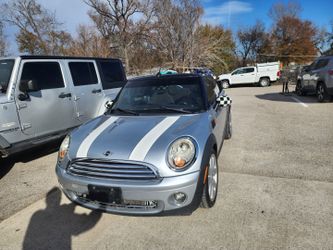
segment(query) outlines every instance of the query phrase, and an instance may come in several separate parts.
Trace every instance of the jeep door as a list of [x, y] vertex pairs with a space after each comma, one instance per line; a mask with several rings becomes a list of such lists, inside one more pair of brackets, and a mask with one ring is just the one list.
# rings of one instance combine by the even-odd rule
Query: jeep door
[[[65, 130], [74, 127], [74, 106], [72, 100], [70, 89], [64, 80], [63, 68], [58, 60], [23, 60], [21, 63], [16, 93], [16, 99], [21, 126], [23, 133], [36, 136], [41, 136]], [[30, 82], [28, 81], [36, 83], [37, 89], [32, 90], [22, 91], [24, 83]]]
[[100, 106], [103, 102], [103, 98], [104, 94], [102, 91], [102, 87], [100, 77], [97, 73], [97, 69], [96, 64], [94, 60], [67, 60], [68, 68], [71, 76], [71, 80], [73, 87], [74, 100], [77, 118], [82, 122], [87, 121], [97, 116]]

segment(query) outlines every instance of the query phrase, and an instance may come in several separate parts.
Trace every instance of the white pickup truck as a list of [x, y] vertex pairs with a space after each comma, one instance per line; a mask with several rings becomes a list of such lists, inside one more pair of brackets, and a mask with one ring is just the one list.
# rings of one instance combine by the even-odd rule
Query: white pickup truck
[[223, 88], [227, 88], [232, 85], [241, 84], [245, 84], [249, 83], [258, 84], [262, 87], [270, 86], [270, 83], [278, 80], [280, 76], [280, 62], [270, 62], [268, 63], [259, 63], [254, 66], [244, 67], [235, 69], [235, 70], [228, 74], [223, 74], [218, 77], [218, 81], [222, 86]]

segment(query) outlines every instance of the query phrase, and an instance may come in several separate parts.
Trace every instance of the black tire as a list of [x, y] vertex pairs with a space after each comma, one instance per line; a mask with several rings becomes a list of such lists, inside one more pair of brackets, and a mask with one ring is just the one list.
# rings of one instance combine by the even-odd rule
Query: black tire
[[298, 96], [304, 96], [306, 93], [303, 88], [301, 82], [302, 81], [298, 81], [296, 85], [295, 91]]
[[232, 135], [232, 120], [231, 109], [229, 106], [229, 111], [228, 118], [225, 131], [224, 139], [231, 139]]
[[[209, 208], [213, 207], [216, 201], [218, 190], [218, 176], [219, 176], [217, 155], [215, 151], [212, 148], [211, 155], [209, 158], [208, 169], [207, 175], [205, 183], [203, 187], [203, 191], [201, 201], [200, 207], [205, 208]], [[211, 159], [214, 158], [215, 160], [215, 167], [213, 167], [213, 163], [211, 166]], [[215, 187], [215, 191], [213, 191], [215, 193], [211, 193], [213, 188], [212, 183]], [[214, 178], [216, 175], [216, 181], [215, 178]]]
[[316, 89], [316, 93], [318, 102], [325, 102], [330, 100], [330, 97], [326, 89], [326, 87], [324, 83], [323, 82], [319, 82]]
[[225, 80], [222, 80], [221, 83], [222, 88], [225, 89], [229, 88], [230, 86], [230, 85], [229, 81]]
[[270, 79], [266, 77], [264, 77], [260, 79], [259, 82], [260, 87], [268, 87], [270, 84]]

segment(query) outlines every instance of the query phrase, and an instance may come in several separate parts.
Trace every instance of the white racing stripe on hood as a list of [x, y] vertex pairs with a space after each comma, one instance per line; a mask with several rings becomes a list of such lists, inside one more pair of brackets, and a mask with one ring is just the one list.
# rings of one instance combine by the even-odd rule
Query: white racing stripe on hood
[[142, 161], [143, 161], [151, 147], [163, 133], [175, 123], [180, 117], [176, 117], [168, 117], [163, 120], [159, 123], [142, 138], [136, 146], [129, 157], [129, 160]]
[[113, 123], [119, 118], [117, 117], [111, 117], [90, 133], [82, 142], [77, 152], [76, 158], [83, 157], [87, 157], [87, 154], [92, 144], [99, 135]]

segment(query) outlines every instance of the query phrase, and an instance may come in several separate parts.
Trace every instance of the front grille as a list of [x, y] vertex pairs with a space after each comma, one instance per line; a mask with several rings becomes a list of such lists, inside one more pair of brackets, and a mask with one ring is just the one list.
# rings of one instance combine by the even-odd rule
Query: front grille
[[119, 180], [133, 180], [137, 181], [154, 180], [158, 179], [158, 174], [148, 165], [142, 163], [130, 162], [121, 162], [109, 161], [94, 159], [79, 159], [72, 162], [67, 169], [68, 173], [73, 175], [94, 178], [110, 179]]
[[121, 204], [109, 203], [102, 202], [98, 201], [92, 201], [88, 199], [81, 196], [82, 197], [77, 197], [77, 201], [78, 201], [82, 204], [89, 204], [96, 205], [100, 208], [106, 209], [108, 208], [123, 209], [127, 209], [146, 210], [150, 210], [157, 209], [158, 207], [158, 201], [146, 201], [128, 200], [124, 200]]

